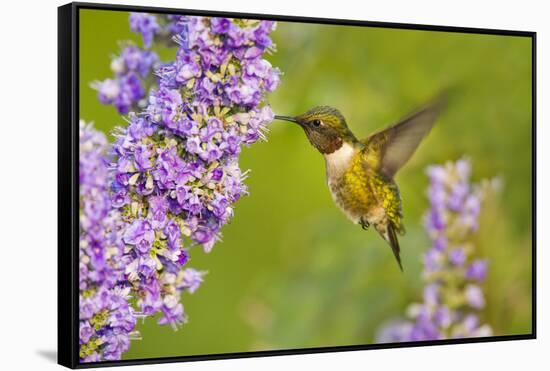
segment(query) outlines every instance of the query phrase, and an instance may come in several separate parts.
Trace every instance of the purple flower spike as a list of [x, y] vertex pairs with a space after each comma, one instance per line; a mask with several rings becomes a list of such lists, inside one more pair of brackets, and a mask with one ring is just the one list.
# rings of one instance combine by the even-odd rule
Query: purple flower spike
[[122, 353], [128, 349], [131, 336], [135, 332], [136, 318], [128, 300], [129, 288], [126, 288], [124, 258], [124, 245], [121, 232], [124, 224], [118, 209], [112, 208], [108, 185], [111, 180], [107, 158], [107, 141], [104, 135], [94, 130], [92, 126], [80, 121], [80, 145], [79, 168], [81, 213], [80, 218], [80, 245], [79, 250], [80, 266], [79, 280], [80, 292], [79, 298], [80, 314], [79, 334], [80, 340], [80, 361], [85, 362], [120, 359]]
[[479, 283], [483, 282], [487, 273], [487, 259], [472, 259], [474, 251], [474, 234], [477, 229], [482, 197], [481, 188], [471, 185], [469, 181], [471, 170], [469, 162], [465, 160], [460, 160], [455, 163], [449, 163], [444, 166], [430, 166], [427, 171], [430, 181], [428, 192], [430, 207], [426, 214], [425, 223], [426, 230], [432, 241], [431, 247], [424, 255], [424, 277], [426, 284], [423, 293], [423, 302], [409, 305], [408, 311], [409, 321], [395, 321], [381, 328], [378, 333], [379, 342], [396, 341], [411, 341], [484, 336], [490, 336], [492, 331], [490, 326], [480, 324], [477, 314], [486, 304], [484, 293]]

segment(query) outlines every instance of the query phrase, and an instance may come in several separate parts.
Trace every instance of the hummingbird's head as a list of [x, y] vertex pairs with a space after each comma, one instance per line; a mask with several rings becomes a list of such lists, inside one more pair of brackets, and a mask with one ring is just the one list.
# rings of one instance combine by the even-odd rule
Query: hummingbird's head
[[283, 116], [275, 115], [276, 119], [294, 122], [303, 128], [307, 137], [312, 145], [323, 154], [330, 154], [337, 150], [346, 142], [350, 143], [356, 141], [356, 139], [353, 134], [348, 128], [345, 119], [338, 109], [328, 106], [317, 106], [302, 114], [294, 117], [290, 116]]

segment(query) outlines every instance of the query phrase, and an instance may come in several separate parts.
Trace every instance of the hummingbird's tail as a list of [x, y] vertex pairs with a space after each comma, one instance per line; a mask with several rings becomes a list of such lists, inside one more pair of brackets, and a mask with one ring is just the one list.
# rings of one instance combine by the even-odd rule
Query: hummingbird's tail
[[388, 232], [389, 242], [393, 253], [399, 266], [401, 271], [403, 272], [403, 268], [400, 256], [400, 248], [399, 243], [393, 223], [390, 222], [388, 226]]
[[399, 243], [396, 232], [396, 229], [392, 222], [388, 221], [386, 228], [379, 228], [379, 225], [375, 225], [376, 228], [380, 235], [389, 243], [393, 253], [401, 271], [403, 272], [403, 268], [400, 256], [400, 248]]

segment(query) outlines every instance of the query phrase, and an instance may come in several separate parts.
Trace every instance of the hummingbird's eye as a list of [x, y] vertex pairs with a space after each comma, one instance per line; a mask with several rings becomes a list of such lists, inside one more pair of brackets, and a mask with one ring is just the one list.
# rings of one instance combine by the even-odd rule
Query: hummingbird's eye
[[321, 121], [318, 119], [314, 119], [316, 120], [313, 120], [312, 124], [316, 127], [319, 127], [321, 125]]

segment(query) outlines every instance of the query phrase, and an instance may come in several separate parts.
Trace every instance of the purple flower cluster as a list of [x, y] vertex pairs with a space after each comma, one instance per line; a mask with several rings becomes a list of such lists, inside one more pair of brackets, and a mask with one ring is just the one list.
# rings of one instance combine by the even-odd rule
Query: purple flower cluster
[[98, 91], [98, 97], [101, 103], [114, 106], [120, 114], [127, 114], [130, 110], [139, 108], [139, 103], [146, 95], [147, 84], [151, 74], [158, 63], [158, 57], [155, 52], [148, 50], [143, 50], [133, 45], [128, 45], [122, 51], [120, 55], [113, 58], [111, 64], [111, 69], [115, 75], [114, 78], [93, 82], [92, 87]]
[[158, 323], [176, 326], [186, 320], [179, 298], [183, 289], [193, 292], [202, 280], [202, 273], [182, 268], [189, 259], [189, 248], [193, 245], [201, 245], [207, 253], [220, 238], [220, 228], [233, 217], [233, 204], [247, 191], [243, 181], [245, 175], [238, 166], [238, 157], [242, 145], [250, 145], [262, 137], [267, 124], [274, 118], [269, 106], [260, 106], [266, 93], [272, 91], [278, 85], [279, 73], [262, 57], [264, 52], [274, 49], [268, 34], [276, 27], [273, 22], [191, 17], [180, 17], [172, 22], [180, 33], [173, 37], [179, 44], [175, 61], [166, 64], [156, 71], [160, 81], [157, 89], [150, 94], [148, 106], [138, 114], [131, 113], [129, 125], [117, 132], [113, 150], [112, 204], [119, 210], [127, 226], [122, 238], [125, 245], [125, 273], [136, 294], [139, 310], [142, 315], [162, 314]]
[[426, 216], [425, 226], [433, 244], [424, 257], [424, 279], [426, 283], [423, 294], [423, 302], [410, 305], [406, 314], [412, 320], [399, 320], [384, 326], [376, 337], [379, 342], [398, 342], [470, 337], [490, 336], [492, 332], [490, 325], [480, 323], [477, 312], [485, 307], [485, 299], [481, 286], [487, 274], [487, 260], [475, 258], [475, 247], [472, 239], [478, 228], [478, 219], [483, 192], [482, 188], [472, 186], [469, 181], [470, 175], [470, 163], [463, 159], [453, 163], [448, 163], [444, 166], [430, 166], [427, 172], [430, 179], [429, 196], [431, 206]]
[[79, 170], [80, 192], [80, 247], [79, 251], [80, 269], [79, 279], [80, 299], [80, 361], [85, 362], [120, 359], [122, 353], [128, 349], [130, 339], [136, 336], [135, 328], [136, 320], [133, 310], [128, 301], [130, 289], [123, 284], [124, 270], [121, 259], [124, 253], [124, 246], [121, 233], [123, 227], [118, 210], [112, 208], [108, 187], [109, 170], [106, 158], [107, 144], [105, 136], [88, 125], [80, 121], [80, 153]]
[[[131, 29], [142, 34], [145, 50], [129, 44], [110, 64], [116, 78], [93, 83], [101, 103], [114, 105], [122, 115], [129, 113], [127, 127], [117, 129], [115, 142], [109, 149], [109, 162], [105, 157], [108, 150], [106, 138], [87, 125], [81, 124], [80, 174], [81, 198], [80, 275], [80, 354], [82, 362], [119, 359], [128, 348], [131, 339], [140, 337], [135, 328], [137, 318], [160, 314], [158, 323], [176, 327], [187, 319], [180, 299], [183, 292], [194, 293], [201, 285], [205, 273], [186, 266], [192, 245], [200, 245], [208, 252], [220, 237], [220, 230], [233, 216], [233, 203], [247, 192], [242, 180], [246, 177], [237, 164], [242, 145], [249, 145], [264, 137], [265, 126], [274, 118], [270, 108], [262, 105], [265, 94], [274, 90], [279, 83], [279, 72], [261, 57], [275, 48], [268, 35], [276, 26], [271, 22], [134, 13], [129, 16]], [[161, 65], [156, 54], [150, 49], [154, 42], [166, 41], [169, 34], [178, 47], [174, 61]]]

